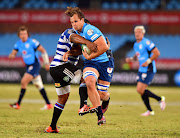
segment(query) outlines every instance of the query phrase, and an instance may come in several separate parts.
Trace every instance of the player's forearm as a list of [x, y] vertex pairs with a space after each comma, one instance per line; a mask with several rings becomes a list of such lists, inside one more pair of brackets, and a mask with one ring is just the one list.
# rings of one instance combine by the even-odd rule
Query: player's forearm
[[149, 64], [154, 60], [156, 60], [160, 55], [160, 53], [158, 49], [156, 48], [154, 49], [153, 49], [152, 53], [154, 54], [149, 58], [148, 58], [146, 62]]
[[94, 59], [95, 58], [99, 56], [108, 50], [108, 48], [106, 48], [102, 49], [98, 50], [100, 49], [97, 50], [99, 51], [91, 53], [88, 58], [88, 60]]
[[76, 34], [72, 34], [70, 37], [70, 42], [78, 44], [87, 44], [88, 42], [86, 41], [89, 41], [84, 38]]

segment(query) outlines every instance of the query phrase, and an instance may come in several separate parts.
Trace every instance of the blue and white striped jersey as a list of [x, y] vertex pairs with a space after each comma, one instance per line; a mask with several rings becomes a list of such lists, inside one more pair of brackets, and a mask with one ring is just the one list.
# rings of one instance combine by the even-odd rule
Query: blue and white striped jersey
[[58, 41], [56, 52], [56, 53], [52, 62], [51, 63], [50, 67], [55, 67], [61, 65], [62, 65], [68, 62], [73, 64], [76, 65], [79, 59], [79, 56], [70, 56], [68, 57], [68, 61], [66, 62], [63, 61], [63, 55], [68, 51], [70, 51], [73, 45], [74, 44], [70, 42], [70, 35], [75, 33], [75, 32], [72, 28], [70, 29], [66, 29], [61, 35]]

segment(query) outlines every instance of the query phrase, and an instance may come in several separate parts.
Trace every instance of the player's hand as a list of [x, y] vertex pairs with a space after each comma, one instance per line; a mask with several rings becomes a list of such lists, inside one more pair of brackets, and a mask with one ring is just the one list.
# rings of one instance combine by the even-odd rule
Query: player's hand
[[88, 60], [90, 60], [90, 57], [87, 53], [85, 48], [84, 51], [82, 51], [84, 57]]
[[109, 37], [106, 37], [106, 41], [107, 41], [108, 48], [110, 48], [110, 42], [108, 38]]
[[15, 55], [13, 54], [11, 54], [7, 57], [10, 59], [14, 59], [15, 57]]
[[97, 44], [93, 43], [94, 42], [87, 41], [86, 45], [90, 50], [92, 52], [97, 52], [98, 50]]
[[48, 71], [50, 70], [50, 65], [49, 64], [45, 64], [45, 70]]
[[145, 61], [142, 65], [142, 67], [147, 67], [148, 65], [147, 61], [146, 63]]
[[64, 62], [68, 61], [68, 57], [69, 55], [67, 51], [63, 56], [63, 60]]

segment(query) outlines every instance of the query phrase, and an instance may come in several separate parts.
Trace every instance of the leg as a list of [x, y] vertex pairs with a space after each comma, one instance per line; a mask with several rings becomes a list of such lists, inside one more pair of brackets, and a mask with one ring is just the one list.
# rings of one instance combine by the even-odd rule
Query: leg
[[53, 107], [52, 103], [51, 105], [50, 103], [45, 90], [44, 87], [41, 76], [39, 74], [37, 77], [32, 80], [32, 82], [39, 90], [46, 103], [46, 105], [42, 108], [40, 109], [43, 110], [54, 108]]
[[58, 95], [58, 100], [54, 106], [54, 110], [52, 119], [51, 124], [45, 131], [45, 132], [52, 133], [58, 133], [59, 131], [56, 127], [57, 122], [61, 114], [64, 109], [64, 107], [68, 99], [70, 90], [70, 85], [66, 86], [60, 88], [56, 88], [56, 91]]
[[96, 89], [96, 81], [99, 75], [98, 71], [97, 70], [93, 68], [88, 67], [84, 69], [83, 72], [83, 77], [85, 81], [87, 88], [89, 98], [94, 107], [96, 107], [100, 106], [100, 97]]
[[102, 107], [102, 111], [104, 114], [107, 109], [109, 104], [110, 99], [110, 95], [108, 91], [110, 84], [110, 82], [101, 80], [98, 80], [97, 89], [98, 87], [98, 92], [100, 96], [100, 98], [102, 102], [101, 109]]
[[83, 104], [87, 105], [88, 94], [87, 93], [87, 88], [85, 82], [84, 81], [80, 84], [79, 89], [80, 103], [80, 108], [81, 108], [85, 105]]
[[137, 85], [137, 91], [141, 96], [146, 107], [149, 111], [152, 111], [151, 107], [149, 103], [149, 99], [147, 93], [146, 95], [145, 89], [149, 86], [147, 84], [140, 82], [138, 82]]
[[24, 97], [27, 86], [29, 83], [33, 78], [33, 76], [31, 74], [25, 73], [22, 79], [21, 80], [21, 89], [19, 97], [17, 103], [13, 104], [10, 104], [11, 107], [16, 109], [20, 109], [20, 105], [23, 98]]
[[105, 118], [104, 118], [100, 104], [100, 97], [97, 91], [96, 86], [96, 82], [99, 75], [98, 71], [95, 68], [87, 67], [83, 70], [83, 78], [85, 81], [87, 88], [89, 98], [94, 107], [97, 108], [97, 113], [96, 111], [98, 118], [98, 125], [100, 125], [104, 123], [105, 123]]

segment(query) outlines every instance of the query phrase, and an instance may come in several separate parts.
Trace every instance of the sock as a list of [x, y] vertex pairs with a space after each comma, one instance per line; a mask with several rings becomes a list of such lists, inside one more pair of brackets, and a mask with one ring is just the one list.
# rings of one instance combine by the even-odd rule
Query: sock
[[85, 84], [86, 83], [82, 83], [80, 86], [79, 90], [80, 102], [80, 107], [81, 109], [84, 105], [85, 103], [87, 105], [88, 94], [87, 93], [87, 88]]
[[21, 101], [26, 91], [26, 89], [21, 89], [21, 90], [17, 104], [18, 103], [20, 106], [21, 102]]
[[97, 109], [98, 111], [96, 113], [98, 117], [98, 121], [99, 120], [102, 118], [103, 114], [101, 108], [101, 106], [98, 106]]
[[108, 105], [110, 100], [110, 96], [109, 99], [107, 101], [103, 101], [102, 104], [102, 109], [105, 109]]
[[46, 104], [50, 104], [50, 103], [46, 94], [46, 92], [44, 88], [43, 87], [40, 91], [41, 94], [46, 102]]
[[56, 103], [54, 106], [54, 109], [52, 121], [50, 127], [51, 125], [53, 131], [54, 130], [56, 129], [56, 125], [59, 118], [64, 108], [64, 105], [61, 104], [57, 102]]
[[149, 103], [149, 99], [147, 95], [146, 94], [145, 92], [142, 96], [141, 96], [145, 105], [149, 111], [153, 111], [152, 110]]
[[145, 92], [148, 97], [150, 97], [154, 98], [158, 101], [162, 100], [160, 99], [162, 98], [158, 96], [153, 93], [147, 89], [146, 88]]

